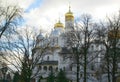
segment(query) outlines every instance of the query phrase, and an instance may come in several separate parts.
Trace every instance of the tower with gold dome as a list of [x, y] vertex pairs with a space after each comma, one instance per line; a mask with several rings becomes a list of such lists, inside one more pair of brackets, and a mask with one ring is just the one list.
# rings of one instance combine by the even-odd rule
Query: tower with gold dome
[[[65, 47], [66, 42], [65, 44], [66, 40], [63, 36], [64, 34], [70, 31], [73, 31], [74, 29], [74, 16], [72, 10], [71, 12], [71, 8], [69, 5], [69, 9], [67, 13], [65, 13], [65, 27], [63, 24], [60, 20], [60, 17], [59, 20], [54, 24], [54, 28], [51, 33], [50, 37], [52, 41], [51, 41], [53, 45], [54, 46], [58, 45], [62, 47], [64, 46]], [[63, 40], [63, 38], [64, 38], [64, 39]]]
[[71, 12], [71, 7], [69, 5], [69, 10], [65, 15], [65, 31], [67, 32], [68, 31], [72, 31], [74, 28], [74, 18], [72, 10]]
[[61, 24], [60, 17], [58, 21], [55, 25], [54, 23], [54, 29], [57, 30], [61, 31], [62, 33], [64, 30], [64, 26], [62, 22]]
[[64, 33], [64, 26], [62, 22], [60, 21], [60, 17], [58, 21], [58, 22], [54, 24], [54, 28], [51, 33], [50, 38], [52, 47], [53, 46], [62, 46], [63, 44], [62, 40], [60, 39], [62, 39], [61, 34]]

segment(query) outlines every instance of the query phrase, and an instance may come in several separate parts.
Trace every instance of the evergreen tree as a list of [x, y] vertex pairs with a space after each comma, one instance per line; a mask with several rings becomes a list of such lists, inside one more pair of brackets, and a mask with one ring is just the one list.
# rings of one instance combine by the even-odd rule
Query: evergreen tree
[[47, 79], [47, 82], [55, 82], [55, 77], [53, 72], [52, 70]]
[[20, 76], [18, 72], [15, 72], [13, 79], [13, 82], [19, 82], [19, 80]]
[[38, 82], [41, 82], [42, 76], [40, 76]]
[[61, 68], [60, 71], [57, 76], [56, 82], [69, 82], [67, 78], [66, 79], [66, 74], [65, 73]]

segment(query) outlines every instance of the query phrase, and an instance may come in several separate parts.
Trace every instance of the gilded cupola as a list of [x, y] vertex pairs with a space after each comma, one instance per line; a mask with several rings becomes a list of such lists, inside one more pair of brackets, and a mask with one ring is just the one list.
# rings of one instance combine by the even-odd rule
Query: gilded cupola
[[115, 29], [117, 30], [110, 30], [108, 33], [108, 37], [112, 39], [120, 39], [120, 30], [118, 29], [119, 30]]
[[71, 11], [71, 7], [69, 5], [69, 10], [65, 15], [65, 21], [72, 21], [70, 20], [74, 21], [74, 17], [72, 12]]
[[64, 28], [64, 26], [61, 22], [60, 19], [54, 26], [54, 28]]

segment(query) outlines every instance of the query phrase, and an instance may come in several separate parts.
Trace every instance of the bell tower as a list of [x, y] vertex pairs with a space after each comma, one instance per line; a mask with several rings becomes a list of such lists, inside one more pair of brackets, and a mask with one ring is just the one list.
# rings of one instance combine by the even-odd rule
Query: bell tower
[[73, 14], [71, 10], [71, 6], [69, 4], [69, 10], [65, 15], [65, 32], [72, 31], [74, 28], [74, 18]]

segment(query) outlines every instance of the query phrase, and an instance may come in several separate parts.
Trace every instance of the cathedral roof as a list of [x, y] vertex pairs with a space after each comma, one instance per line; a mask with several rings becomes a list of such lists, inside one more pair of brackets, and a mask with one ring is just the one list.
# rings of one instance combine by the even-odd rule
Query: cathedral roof
[[58, 65], [58, 61], [44, 61], [39, 64], [41, 65]]
[[66, 47], [62, 47], [60, 52], [58, 53], [63, 54], [71, 54], [72, 53], [71, 50]]

